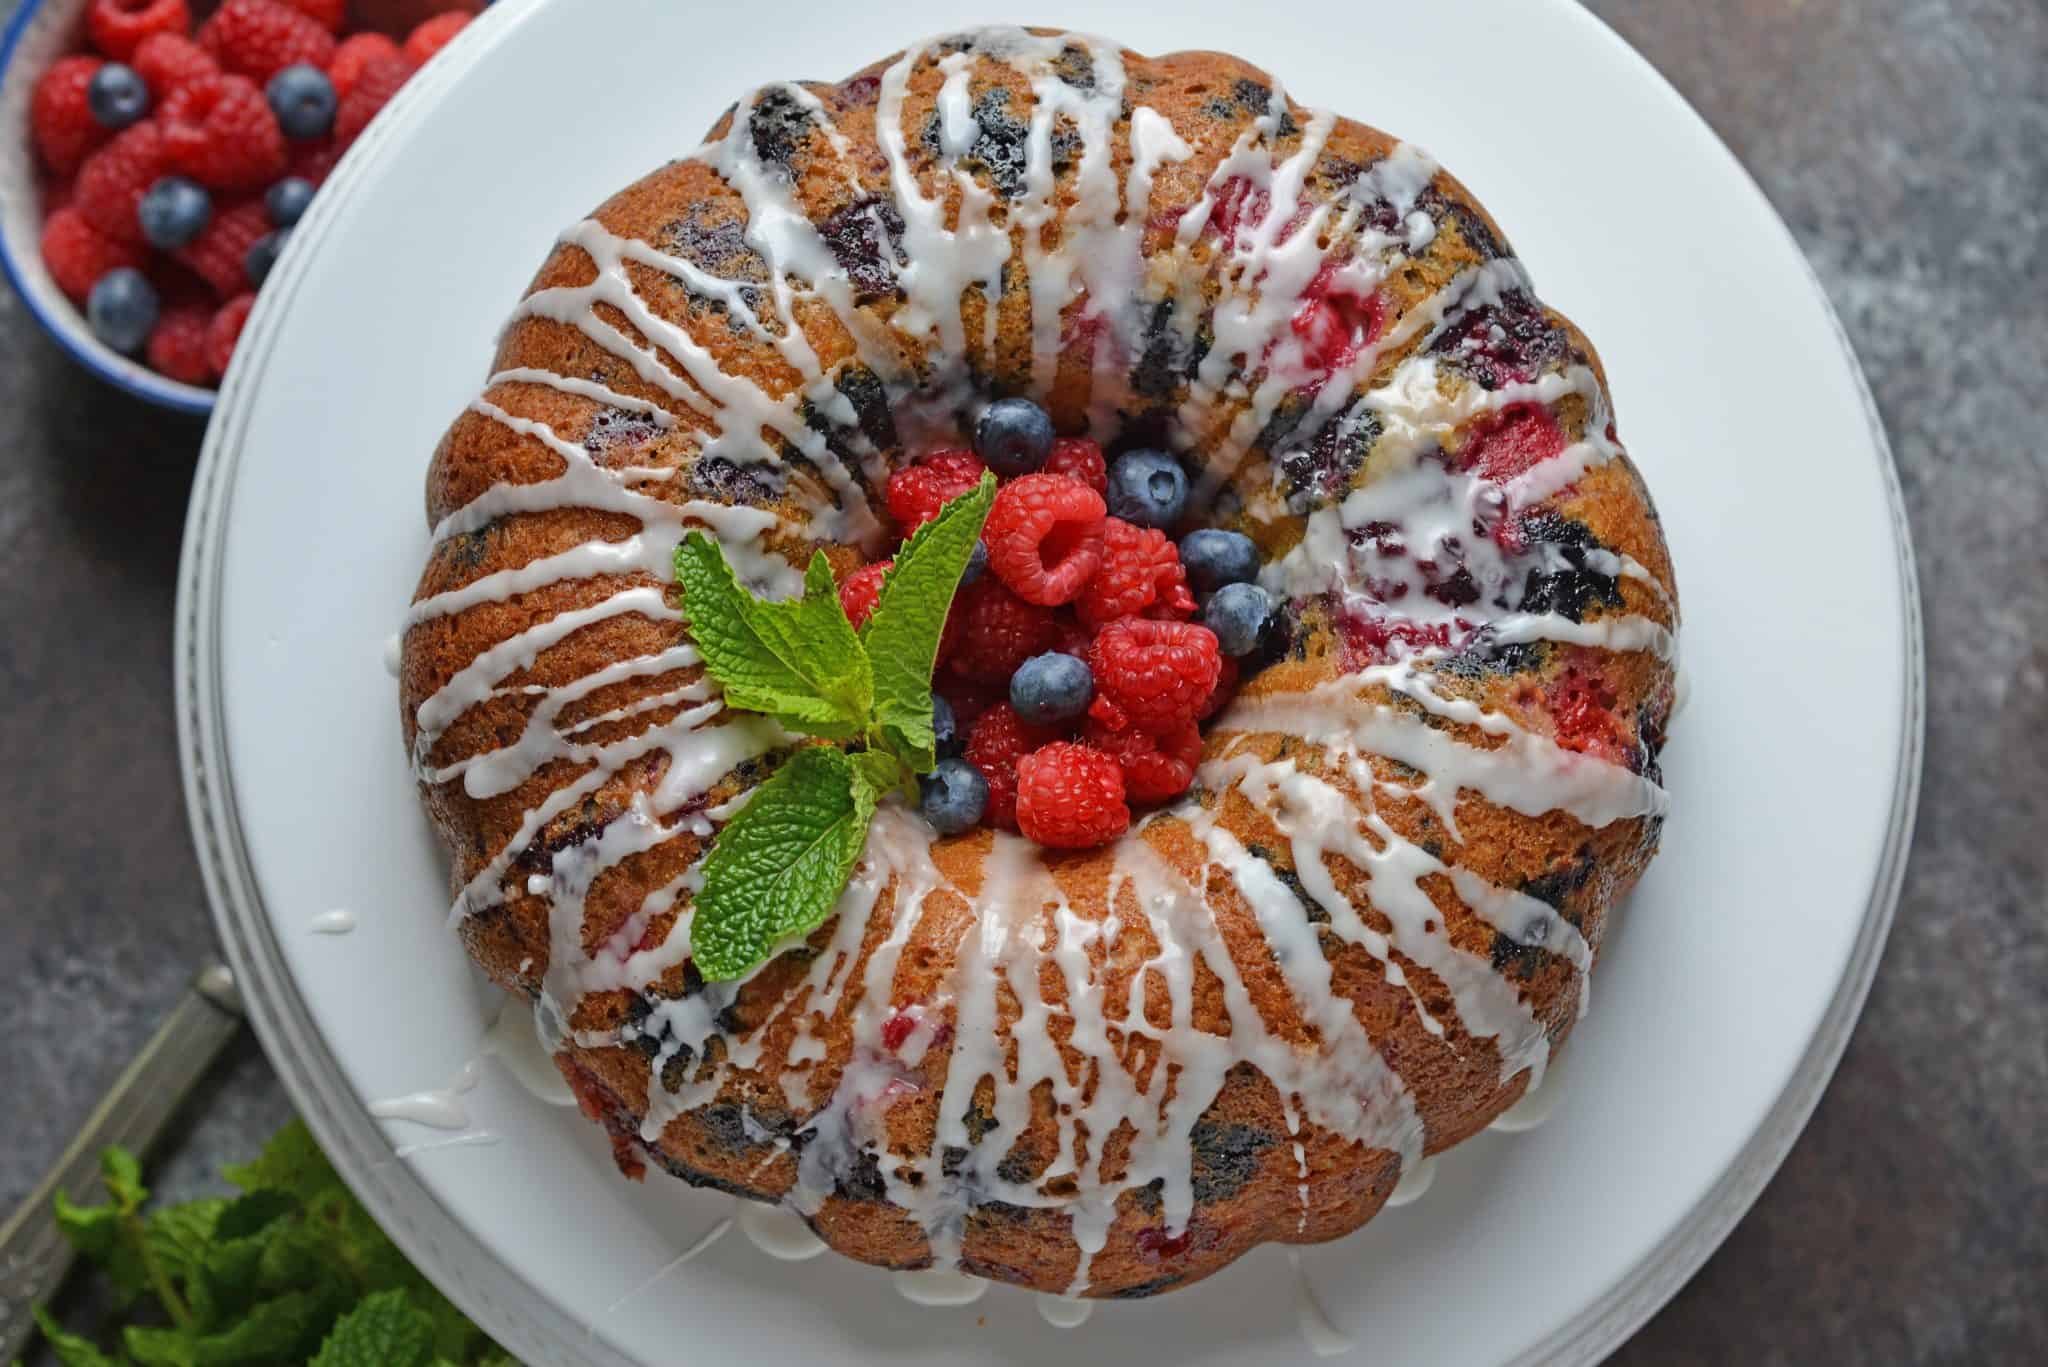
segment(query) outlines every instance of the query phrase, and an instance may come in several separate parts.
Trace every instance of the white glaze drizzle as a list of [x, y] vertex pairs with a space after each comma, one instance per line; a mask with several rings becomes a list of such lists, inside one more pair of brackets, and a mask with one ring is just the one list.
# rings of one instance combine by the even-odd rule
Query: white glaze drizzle
[[308, 929], [315, 934], [336, 936], [350, 934], [357, 927], [357, 920], [353, 913], [346, 909], [335, 909], [315, 915], [308, 923]]

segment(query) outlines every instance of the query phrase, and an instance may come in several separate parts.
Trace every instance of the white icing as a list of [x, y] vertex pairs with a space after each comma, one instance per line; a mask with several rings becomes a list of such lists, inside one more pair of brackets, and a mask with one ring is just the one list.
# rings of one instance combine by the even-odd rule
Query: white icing
[[497, 1058], [515, 1082], [524, 1090], [545, 1104], [558, 1108], [576, 1105], [574, 1096], [552, 1060], [552, 1055], [540, 1037], [533, 1014], [521, 1004], [507, 1001], [484, 1036], [481, 1056]]
[[466, 1130], [471, 1123], [464, 1097], [478, 1085], [482, 1075], [477, 1060], [473, 1059], [465, 1063], [450, 1082], [445, 1086], [371, 1102], [366, 1109], [377, 1118], [401, 1120], [437, 1129], [450, 1130]]
[[308, 923], [308, 929], [315, 934], [335, 936], [348, 934], [356, 928], [357, 920], [351, 911], [344, 909], [335, 909], [314, 916]]
[[987, 1292], [989, 1282], [945, 1267], [893, 1272], [892, 1279], [895, 1289], [906, 1300], [925, 1307], [957, 1307], [975, 1303]]
[[1307, 1276], [1298, 1251], [1290, 1248], [1287, 1255], [1293, 1279], [1293, 1305], [1298, 1329], [1311, 1352], [1318, 1357], [1331, 1357], [1347, 1354], [1357, 1346], [1355, 1340], [1336, 1326], [1322, 1307]]
[[1075, 1329], [1087, 1322], [1095, 1308], [1095, 1302], [1070, 1297], [1041, 1294], [1034, 1297], [1038, 1313], [1048, 1324], [1061, 1329]]
[[796, 1213], [784, 1207], [740, 1199], [738, 1203], [738, 1222], [742, 1231], [760, 1252], [780, 1261], [806, 1261], [825, 1252], [827, 1247]]
[[1412, 1203], [1424, 1196], [1434, 1183], [1437, 1174], [1439, 1159], [1433, 1155], [1405, 1170], [1384, 1204], [1389, 1208], [1398, 1208]]

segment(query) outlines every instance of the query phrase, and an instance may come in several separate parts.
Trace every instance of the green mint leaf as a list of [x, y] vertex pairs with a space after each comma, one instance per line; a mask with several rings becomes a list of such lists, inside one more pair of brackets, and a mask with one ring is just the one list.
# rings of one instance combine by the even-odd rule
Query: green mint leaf
[[703, 886], [696, 897], [691, 931], [693, 956], [704, 977], [713, 981], [737, 979], [766, 959], [780, 941], [812, 930], [830, 915], [864, 846], [876, 794], [846, 753], [827, 746], [799, 749], [750, 799], [720, 832], [705, 862]]
[[295, 1119], [273, 1136], [258, 1157], [245, 1164], [224, 1167], [223, 1175], [242, 1190], [277, 1189], [309, 1205], [329, 1193], [346, 1190], [303, 1122]]
[[143, 1184], [139, 1162], [132, 1153], [115, 1145], [104, 1150], [101, 1156], [101, 1168], [102, 1180], [115, 1206], [127, 1213], [140, 1209], [148, 1200], [148, 1190]]
[[872, 703], [872, 683], [867, 661], [838, 601], [830, 572], [821, 555], [813, 558], [802, 599], [778, 603], [757, 599], [739, 584], [718, 543], [700, 532], [691, 532], [675, 552], [675, 573], [694, 642], [730, 706], [773, 716], [795, 729], [826, 738], [842, 738], [859, 733]]
[[432, 1317], [412, 1304], [404, 1292], [395, 1290], [373, 1293], [335, 1323], [310, 1367], [426, 1367], [434, 1358], [434, 1328]]
[[103, 1352], [89, 1340], [66, 1331], [40, 1306], [32, 1312], [39, 1327], [61, 1367], [120, 1367], [117, 1359]]
[[143, 1367], [199, 1367], [194, 1336], [183, 1329], [132, 1325], [123, 1330], [123, 1345], [129, 1357]]
[[56, 1223], [74, 1249], [100, 1267], [113, 1283], [120, 1303], [125, 1305], [148, 1288], [148, 1278], [135, 1237], [134, 1214], [111, 1205], [81, 1206], [74, 1203], [60, 1189], [53, 1198]]
[[[207, 1259], [213, 1248], [216, 1225], [228, 1203], [219, 1199], [206, 1199], [158, 1209], [150, 1214], [144, 1228], [143, 1253], [157, 1291], [171, 1317], [182, 1325], [188, 1320], [202, 1329], [211, 1328], [220, 1317], [215, 1285], [207, 1270]], [[178, 1313], [181, 1305], [187, 1314]]]
[[322, 1329], [333, 1319], [337, 1308], [337, 1288], [287, 1293], [257, 1304], [233, 1324], [214, 1333], [196, 1336], [192, 1341], [193, 1360], [201, 1367], [233, 1367], [240, 1364], [303, 1362], [320, 1341]]
[[951, 604], [993, 503], [997, 486], [993, 474], [985, 474], [978, 488], [949, 502], [938, 515], [919, 528], [898, 554], [862, 635], [874, 672], [875, 713], [887, 743], [916, 772], [930, 772], [935, 763], [930, 686], [937, 653]]
[[914, 779], [898, 755], [886, 750], [872, 749], [854, 753], [849, 757], [857, 780], [867, 787], [874, 803], [878, 803], [891, 792], [901, 790], [909, 794], [915, 794]]

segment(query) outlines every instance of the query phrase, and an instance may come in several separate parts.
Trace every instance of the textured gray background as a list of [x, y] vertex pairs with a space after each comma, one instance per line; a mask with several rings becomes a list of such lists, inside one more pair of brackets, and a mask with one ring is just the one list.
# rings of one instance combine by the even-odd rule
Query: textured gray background
[[[1925, 779], [1916, 841], [1897, 922], [1864, 1019], [1810, 1128], [1750, 1215], [1694, 1281], [1617, 1358], [1623, 1362], [2015, 1363], [2048, 1361], [2048, 686], [2048, 259], [2048, 7], [2035, 0], [1593, 0], [1595, 8], [1671, 77], [1752, 170], [1812, 258], [1860, 353], [1895, 445], [1925, 593], [1930, 688]], [[131, 402], [73, 367], [0, 291], [0, 807], [0, 1040], [0, 1209], [19, 1199], [214, 944], [181, 808], [170, 692], [171, 613], [179, 534], [200, 427]], [[157, 1169], [162, 1187], [191, 1192], [289, 1113], [259, 1053], [246, 1042], [191, 1109]], [[1532, 71], [1528, 97], [1539, 126], [1544, 73]]]

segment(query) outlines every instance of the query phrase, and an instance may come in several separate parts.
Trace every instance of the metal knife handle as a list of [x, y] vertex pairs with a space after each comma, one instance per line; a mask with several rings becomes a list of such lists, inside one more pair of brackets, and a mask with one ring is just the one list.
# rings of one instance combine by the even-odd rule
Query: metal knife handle
[[72, 1260], [72, 1249], [55, 1224], [53, 1201], [58, 1190], [80, 1203], [96, 1199], [99, 1152], [113, 1144], [139, 1152], [147, 1149], [203, 1074], [242, 1025], [242, 1004], [229, 971], [219, 963], [203, 968], [179, 1003], [103, 1097], [71, 1144], [0, 1230], [0, 1363], [13, 1361], [35, 1329], [31, 1311], [55, 1293]]

